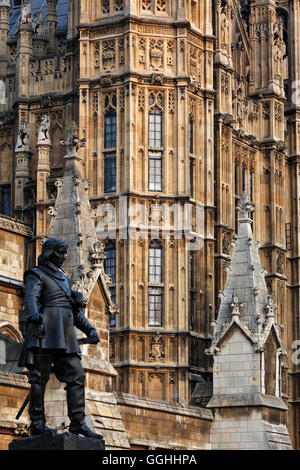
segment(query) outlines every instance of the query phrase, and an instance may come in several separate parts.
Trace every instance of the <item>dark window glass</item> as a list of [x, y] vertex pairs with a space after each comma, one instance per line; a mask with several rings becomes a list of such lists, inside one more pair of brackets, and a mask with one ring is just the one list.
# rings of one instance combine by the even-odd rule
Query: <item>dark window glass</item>
[[116, 157], [115, 153], [111, 153], [113, 154], [106, 154], [104, 160], [104, 192], [112, 192], [116, 191]]
[[2, 214], [7, 216], [11, 216], [11, 189], [10, 185], [5, 185], [7, 186], [2, 186], [1, 191], [1, 212]]
[[194, 323], [195, 299], [195, 294], [194, 292], [190, 292], [190, 330], [193, 331], [194, 329]]
[[161, 152], [149, 152], [149, 190], [152, 191], [162, 191], [162, 156]]
[[106, 149], [111, 148], [115, 148], [116, 146], [116, 114], [115, 110], [111, 109], [105, 114], [105, 124], [104, 122], [105, 127], [104, 138], [105, 142], [104, 144]]
[[190, 260], [189, 269], [190, 267], [189, 276], [190, 288], [193, 288], [194, 286], [194, 253], [190, 253], [190, 257], [189, 255]]
[[156, 107], [155, 107], [150, 111], [149, 116], [149, 147], [162, 147], [162, 112]]
[[253, 201], [253, 170], [251, 170], [250, 173], [250, 200]]
[[116, 247], [114, 242], [110, 241], [106, 246], [105, 250], [106, 258], [104, 262], [104, 265], [105, 273], [111, 276], [112, 283], [116, 283]]
[[[110, 241], [106, 246], [105, 250], [106, 258], [104, 262], [104, 267], [105, 273], [110, 275], [111, 277], [112, 283], [115, 284], [116, 282], [116, 247], [114, 242]], [[115, 285], [114, 285], [110, 287], [110, 293], [112, 302], [116, 303], [116, 289]], [[110, 315], [110, 325], [111, 327], [116, 326], [116, 316], [117, 315], [114, 314]]]
[[236, 161], [234, 164], [234, 182], [235, 194], [238, 195], [238, 166]]
[[246, 189], [246, 169], [244, 165], [242, 168], [242, 191], [245, 191]]
[[235, 202], [235, 231], [237, 235], [238, 231], [238, 220], [239, 212], [237, 208], [237, 206], [239, 203], [239, 202], [237, 199]]
[[194, 254], [192, 251], [189, 256], [189, 277], [190, 297], [190, 303], [189, 307], [190, 311], [189, 313], [190, 323], [190, 330], [194, 331], [194, 313], [195, 307], [194, 309], [195, 304], [195, 300], [194, 283], [195, 282], [194, 275]]
[[192, 116], [190, 116], [189, 119], [189, 151], [192, 155], [194, 152], [194, 124]]
[[194, 162], [193, 158], [190, 158], [190, 197], [193, 197], [194, 193]]

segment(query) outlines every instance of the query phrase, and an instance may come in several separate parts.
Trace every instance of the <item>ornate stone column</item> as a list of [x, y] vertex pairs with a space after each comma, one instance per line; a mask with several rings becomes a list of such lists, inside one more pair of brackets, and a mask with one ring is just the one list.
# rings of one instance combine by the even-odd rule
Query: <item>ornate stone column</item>
[[51, 52], [55, 50], [55, 36], [57, 24], [57, 9], [56, 11], [57, 4], [57, 0], [47, 0], [48, 11], [47, 14], [47, 18], [46, 22], [47, 22], [48, 37], [49, 45], [49, 50], [47, 51]]
[[29, 61], [33, 54], [33, 37], [32, 16], [30, 2], [26, 1], [23, 6], [21, 10], [21, 14], [19, 20], [19, 27], [17, 35], [18, 41], [16, 82], [16, 86], [17, 96], [22, 97], [29, 97], [29, 93], [30, 83], [31, 79], [29, 69]]
[[41, 245], [40, 244], [40, 239], [46, 236], [47, 230], [47, 205], [48, 201], [47, 186], [47, 179], [50, 174], [50, 160], [51, 142], [49, 133], [50, 127], [50, 119], [48, 115], [44, 114], [38, 127], [37, 152], [38, 150], [37, 161], [37, 169], [36, 192], [36, 257], [40, 254]]
[[32, 155], [32, 151], [29, 144], [29, 128], [27, 122], [22, 122], [19, 129], [15, 150], [15, 188], [14, 209], [18, 211], [22, 209], [25, 205], [24, 198], [24, 187], [25, 183], [29, 181], [30, 177], [30, 159]]

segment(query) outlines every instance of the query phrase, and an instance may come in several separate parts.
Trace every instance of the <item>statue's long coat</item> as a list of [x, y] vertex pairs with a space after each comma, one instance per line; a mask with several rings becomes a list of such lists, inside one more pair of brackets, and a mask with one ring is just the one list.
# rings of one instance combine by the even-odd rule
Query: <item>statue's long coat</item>
[[[81, 294], [71, 289], [72, 280], [68, 277], [52, 263], [48, 263], [34, 268], [24, 273], [25, 293], [24, 303], [27, 319], [33, 312], [42, 313], [46, 334], [42, 341], [42, 349], [58, 350], [68, 353], [80, 353], [74, 326], [88, 335], [94, 329], [80, 309]], [[21, 367], [32, 363], [33, 355], [33, 348], [39, 347], [39, 341], [36, 332], [37, 328], [34, 323], [27, 321], [26, 337], [23, 346], [19, 364]]]

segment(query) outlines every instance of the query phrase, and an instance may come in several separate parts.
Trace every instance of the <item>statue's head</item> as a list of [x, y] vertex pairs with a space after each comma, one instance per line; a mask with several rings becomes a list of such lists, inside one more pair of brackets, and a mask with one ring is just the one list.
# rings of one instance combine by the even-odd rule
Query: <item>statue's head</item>
[[58, 267], [61, 267], [67, 256], [68, 244], [64, 241], [60, 239], [56, 238], [48, 238], [43, 245], [41, 254], [38, 258], [38, 264], [41, 265], [46, 264], [49, 260]]

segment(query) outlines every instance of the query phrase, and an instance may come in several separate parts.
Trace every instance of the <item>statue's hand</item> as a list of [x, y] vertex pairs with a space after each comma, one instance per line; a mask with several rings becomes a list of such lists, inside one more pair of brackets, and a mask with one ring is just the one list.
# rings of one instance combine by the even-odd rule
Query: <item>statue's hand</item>
[[94, 340], [94, 344], [96, 344], [100, 342], [100, 339], [95, 329], [91, 330], [88, 336], [90, 338]]
[[32, 313], [27, 316], [27, 320], [32, 323], [37, 324], [39, 325], [43, 323], [43, 315], [39, 312], [36, 312]]

